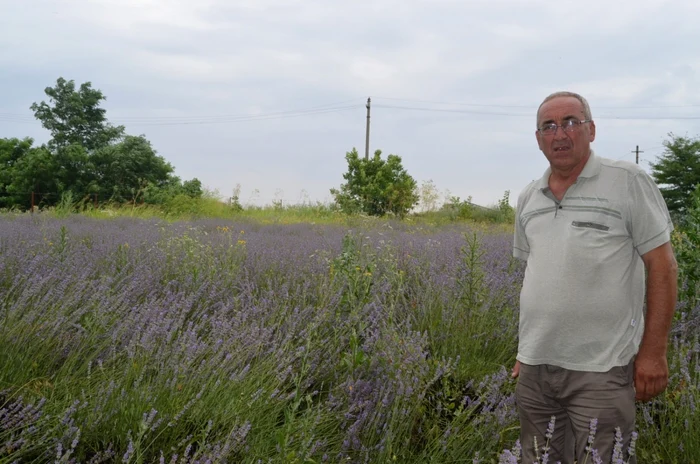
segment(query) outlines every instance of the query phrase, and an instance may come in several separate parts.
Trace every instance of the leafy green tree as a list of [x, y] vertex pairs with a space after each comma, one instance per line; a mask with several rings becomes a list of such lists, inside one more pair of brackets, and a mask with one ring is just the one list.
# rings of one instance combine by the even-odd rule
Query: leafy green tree
[[16, 206], [17, 201], [21, 200], [11, 191], [16, 169], [16, 163], [25, 156], [28, 151], [32, 148], [33, 142], [32, 138], [26, 138], [22, 140], [15, 138], [2, 138], [0, 141], [0, 207], [6, 208]]
[[100, 91], [92, 88], [90, 82], [83, 83], [77, 91], [73, 80], [67, 81], [62, 77], [57, 80], [55, 87], [46, 87], [45, 92], [49, 99], [49, 103], [44, 102], [32, 104], [30, 108], [43, 127], [50, 131], [52, 139], [49, 143], [49, 148], [53, 150], [60, 149], [72, 144], [82, 145], [88, 152], [107, 146], [121, 138], [124, 133], [124, 126], [113, 126], [107, 122], [105, 109], [99, 107], [100, 103], [107, 98]]
[[142, 136], [125, 136], [122, 142], [101, 148], [93, 153], [90, 157], [90, 161], [94, 169], [94, 182], [101, 199], [108, 199], [118, 202], [125, 202], [135, 200], [148, 185], [160, 188], [168, 186], [171, 180], [171, 175], [174, 169], [163, 157], [157, 155], [150, 142]]
[[682, 225], [675, 230], [672, 236], [673, 245], [679, 267], [678, 283], [679, 301], [688, 301], [688, 308], [694, 308], [700, 301], [700, 183], [690, 197], [690, 204], [688, 208]]
[[10, 182], [6, 186], [6, 190], [11, 196], [7, 199], [13, 202], [6, 206], [14, 206], [26, 209], [31, 206], [31, 192], [35, 192], [35, 202], [50, 205], [57, 201], [57, 189], [55, 173], [57, 169], [56, 159], [47, 148], [39, 147], [28, 148], [24, 154], [16, 160], [10, 172]]
[[94, 181], [95, 174], [93, 165], [89, 155], [84, 146], [74, 143], [67, 146], [59, 148], [54, 155], [55, 167], [54, 177], [56, 185], [58, 195], [71, 191], [73, 198], [80, 199], [98, 191]]
[[184, 194], [192, 198], [201, 198], [203, 194], [203, 190], [201, 181], [197, 178], [193, 178], [193, 179], [183, 182], [182, 189]]
[[693, 205], [693, 194], [700, 181], [700, 138], [693, 139], [669, 134], [670, 140], [663, 142], [666, 149], [663, 155], [659, 157], [657, 163], [650, 163], [653, 178], [657, 183], [671, 213], [676, 219], [680, 219]]
[[382, 150], [376, 150], [372, 158], [367, 159], [359, 157], [357, 150], [353, 148], [351, 152], [346, 152], [346, 159], [348, 163], [348, 170], [342, 177], [347, 181], [338, 189], [331, 189], [331, 193], [334, 197], [336, 202], [343, 211], [350, 213], [361, 211], [369, 215], [380, 216], [390, 213], [400, 216], [407, 214], [419, 201], [417, 182], [403, 169], [400, 156], [389, 154], [386, 160], [381, 159]]
[[101, 91], [92, 88], [88, 81], [77, 88], [74, 82], [59, 78], [55, 86], [44, 89], [50, 102], [34, 103], [31, 108], [44, 127], [50, 131], [52, 138], [46, 146], [33, 147], [33, 139], [0, 139], [0, 207], [29, 207], [33, 191], [37, 200], [48, 206], [56, 205], [62, 196], [83, 200], [97, 194], [100, 201], [110, 200], [120, 202], [143, 200], [146, 195], [151, 202], [164, 204], [178, 195], [199, 199], [203, 194], [202, 183], [196, 178], [183, 183], [173, 173], [173, 167], [156, 153], [147, 138], [126, 135], [122, 126], [113, 126], [106, 120], [106, 111], [99, 106], [105, 98]]
[[143, 191], [142, 198], [145, 203], [152, 204], [165, 204], [170, 202], [177, 197], [186, 197], [192, 199], [200, 199], [204, 194], [203, 188], [200, 180], [196, 178], [182, 183], [179, 177], [171, 175], [166, 183], [157, 185], [150, 181]]

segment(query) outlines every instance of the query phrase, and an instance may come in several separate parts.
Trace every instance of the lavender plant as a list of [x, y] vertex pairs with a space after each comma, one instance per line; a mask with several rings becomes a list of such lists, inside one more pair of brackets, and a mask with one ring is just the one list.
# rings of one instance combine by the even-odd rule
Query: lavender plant
[[[48, 216], [3, 215], [0, 230], [0, 452], [0, 462], [241, 462], [248, 463], [377, 462], [463, 462], [478, 454], [480, 462], [496, 462], [518, 435], [512, 380], [507, 376], [517, 348], [517, 300], [522, 268], [510, 258], [510, 235], [454, 226], [433, 227], [390, 222], [365, 225], [261, 224], [256, 222], [211, 220], [180, 222], [126, 218], [100, 220], [79, 216]], [[690, 462], [700, 453], [688, 430], [699, 426], [694, 410], [698, 397], [698, 342], [695, 328], [699, 311], [688, 309], [675, 326], [670, 390], [655, 402], [640, 407], [641, 426], [637, 450], [640, 462]], [[507, 459], [518, 462], [518, 443]]]

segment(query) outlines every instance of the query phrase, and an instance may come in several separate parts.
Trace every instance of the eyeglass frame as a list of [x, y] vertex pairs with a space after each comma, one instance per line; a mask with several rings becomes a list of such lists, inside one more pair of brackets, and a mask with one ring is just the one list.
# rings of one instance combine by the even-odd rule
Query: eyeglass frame
[[562, 125], [558, 125], [553, 123], [549, 123], [544, 126], [548, 128], [554, 127], [553, 132], [550, 133], [546, 132], [544, 128], [538, 128], [537, 131], [541, 134], [546, 136], [551, 135], [555, 135], [558, 129], [562, 127], [562, 131], [566, 133], [570, 133], [574, 131], [578, 127], [584, 123], [593, 122], [593, 120], [583, 120], [579, 121], [576, 119], [568, 119]]

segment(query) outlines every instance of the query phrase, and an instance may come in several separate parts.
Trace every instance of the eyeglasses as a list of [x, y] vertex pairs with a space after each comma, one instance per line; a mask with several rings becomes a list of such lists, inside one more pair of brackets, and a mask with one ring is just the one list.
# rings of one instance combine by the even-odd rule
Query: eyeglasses
[[551, 135], [556, 134], [557, 128], [561, 127], [564, 132], [572, 133], [578, 126], [584, 123], [591, 122], [591, 120], [584, 120], [580, 121], [573, 119], [567, 120], [560, 126], [553, 123], [546, 124], [537, 130], [544, 135]]

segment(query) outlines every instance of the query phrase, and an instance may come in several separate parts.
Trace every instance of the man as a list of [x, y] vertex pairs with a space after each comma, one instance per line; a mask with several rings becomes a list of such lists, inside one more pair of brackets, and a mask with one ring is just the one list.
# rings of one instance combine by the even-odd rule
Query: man
[[673, 226], [662, 196], [651, 178], [635, 164], [598, 157], [590, 147], [596, 136], [596, 128], [586, 99], [572, 92], [558, 92], [547, 97], [538, 109], [536, 139], [549, 164], [544, 176], [528, 185], [518, 197], [514, 239], [514, 256], [527, 262], [520, 301], [519, 348], [512, 377], [517, 377], [516, 398], [520, 420], [524, 462], [535, 462], [534, 440], [536, 436], [540, 455], [547, 440], [550, 417], [555, 416], [555, 428], [550, 440], [549, 462], [583, 463], [587, 452], [590, 420], [598, 420], [594, 444], [606, 464], [612, 458], [616, 426], [621, 428], [626, 453], [635, 424], [635, 400], [648, 401], [664, 390], [668, 381], [667, 341], [676, 301], [677, 264], [669, 241]]

